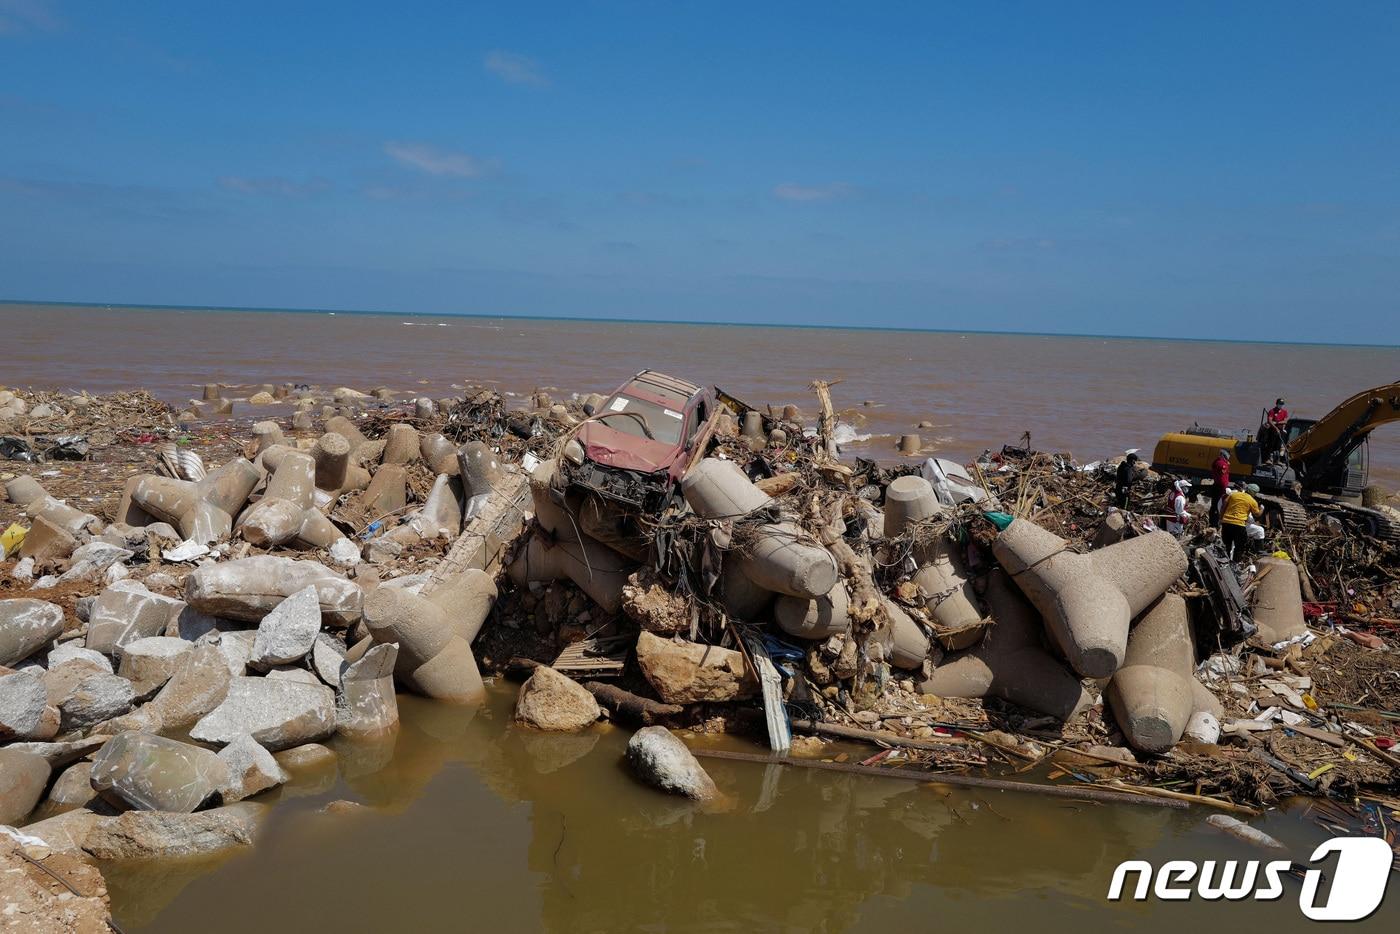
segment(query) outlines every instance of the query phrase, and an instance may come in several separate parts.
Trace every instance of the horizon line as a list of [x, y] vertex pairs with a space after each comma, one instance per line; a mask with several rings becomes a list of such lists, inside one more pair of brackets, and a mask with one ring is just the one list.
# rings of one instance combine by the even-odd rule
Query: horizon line
[[1147, 335], [1070, 332], [862, 325], [818, 324], [796, 324], [760, 322], [678, 320], [556, 314], [397, 311], [368, 309], [294, 308], [289, 307], [163, 304], [119, 302], [87, 302], [0, 298], [0, 306], [38, 306], [129, 310], [305, 314], [461, 318], [494, 320], [501, 319], [532, 321], [578, 321], [594, 323], [611, 323], [729, 327], [805, 329], [816, 330], [1049, 337], [1114, 340], [1273, 345], [1279, 346], [1400, 349], [1400, 344], [1343, 342], [1312, 340], [1295, 341], [1208, 337], [1166, 337]]

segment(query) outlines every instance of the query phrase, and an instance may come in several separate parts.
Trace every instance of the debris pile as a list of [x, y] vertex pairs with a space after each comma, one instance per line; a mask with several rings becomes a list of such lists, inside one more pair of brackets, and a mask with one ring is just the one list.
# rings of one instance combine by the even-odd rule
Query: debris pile
[[[759, 410], [724, 393], [646, 371], [614, 393], [556, 401], [540, 391], [521, 409], [490, 390], [468, 389], [460, 399], [395, 401], [392, 393], [262, 386], [246, 402], [294, 409], [282, 417], [188, 425], [183, 415], [129, 397], [0, 397], [10, 422], [87, 434], [93, 461], [5, 477], [0, 592], [0, 820], [53, 851], [88, 857], [186, 855], [248, 844], [264, 806], [249, 799], [284, 782], [295, 763], [322, 755], [322, 742], [371, 743], [397, 729], [399, 689], [447, 703], [479, 703], [496, 673], [523, 679], [515, 716], [527, 729], [573, 733], [603, 718], [640, 726], [627, 758], [647, 783], [705, 803], [724, 797], [669, 727], [753, 735], [787, 763], [836, 755], [829, 743], [869, 742], [883, 749], [854, 769], [969, 783], [1001, 781], [984, 774], [1040, 770], [1036, 793], [1119, 801], [1189, 801], [1243, 814], [1294, 793], [1354, 802], [1395, 804], [1400, 685], [1390, 641], [1399, 599], [1396, 544], [1322, 522], [1272, 535], [1256, 554], [1226, 557], [1200, 503], [1180, 537], [1159, 529], [1158, 503], [1171, 478], [1142, 475], [1123, 509], [1112, 508], [1115, 466], [1009, 447], [964, 466], [935, 456], [893, 467], [841, 457], [828, 385], [814, 383], [819, 414], [808, 420], [795, 405]], [[198, 404], [208, 414], [230, 400], [215, 384]], [[106, 488], [69, 496], [84, 473]]]

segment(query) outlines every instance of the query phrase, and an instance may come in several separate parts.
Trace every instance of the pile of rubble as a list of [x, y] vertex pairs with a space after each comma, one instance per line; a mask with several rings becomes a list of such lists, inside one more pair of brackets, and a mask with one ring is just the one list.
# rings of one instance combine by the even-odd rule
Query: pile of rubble
[[[1390, 753], [1400, 694], [1390, 645], [1356, 626], [1395, 605], [1395, 549], [1372, 541], [1379, 586], [1339, 598], [1308, 555], [1337, 561], [1321, 530], [1252, 561], [1220, 558], [1204, 518], [1180, 541], [1139, 514], [1107, 508], [1111, 476], [1060, 457], [1011, 448], [966, 466], [935, 458], [891, 468], [840, 458], [827, 386], [816, 384], [821, 414], [809, 422], [794, 405], [761, 411], [725, 396], [687, 428], [674, 471], [609, 473], [586, 434], [613, 405], [598, 395], [556, 403], [542, 392], [518, 409], [488, 390], [401, 405], [364, 393], [268, 392], [295, 412], [239, 427], [246, 434], [198, 455], [193, 445], [132, 440], [148, 469], [125, 478], [102, 517], [49, 494], [40, 475], [8, 478], [0, 607], [0, 822], [52, 852], [91, 857], [183, 855], [248, 844], [263, 806], [251, 799], [287, 780], [289, 771], [335, 755], [323, 744], [371, 741], [397, 728], [397, 689], [456, 704], [482, 700], [483, 672], [523, 677], [515, 718], [534, 730], [579, 731], [604, 717], [641, 726], [627, 755], [640, 776], [667, 790], [710, 801], [719, 794], [682, 742], [660, 726], [754, 734], [781, 757], [827, 757], [831, 741], [861, 740], [885, 747], [865, 768], [934, 776], [1036, 766], [1080, 791], [1184, 798], [1242, 812], [1291, 792], [1391, 802], [1399, 760]], [[1359, 697], [1345, 672], [1375, 672]]]

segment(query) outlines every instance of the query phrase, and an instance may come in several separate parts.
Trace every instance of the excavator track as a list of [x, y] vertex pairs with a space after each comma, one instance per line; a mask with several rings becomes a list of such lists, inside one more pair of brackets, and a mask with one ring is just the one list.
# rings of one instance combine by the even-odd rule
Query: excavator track
[[1333, 516], [1348, 528], [1379, 539], [1400, 543], [1400, 523], [1384, 511], [1346, 503], [1327, 502], [1308, 505], [1279, 496], [1257, 494], [1256, 498], [1264, 508], [1266, 521], [1270, 527], [1290, 532], [1304, 531], [1314, 517]]
[[1289, 532], [1299, 532], [1306, 529], [1310, 520], [1310, 514], [1307, 508], [1299, 502], [1282, 497], [1264, 494], [1256, 494], [1255, 497], [1264, 508], [1266, 521], [1270, 527]]

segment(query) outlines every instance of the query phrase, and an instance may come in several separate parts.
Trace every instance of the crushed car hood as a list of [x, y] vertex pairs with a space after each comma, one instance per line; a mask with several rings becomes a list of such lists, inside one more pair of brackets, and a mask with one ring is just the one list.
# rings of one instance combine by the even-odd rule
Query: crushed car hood
[[619, 431], [599, 422], [592, 422], [582, 427], [577, 438], [583, 446], [588, 459], [603, 466], [649, 473], [668, 470], [676, 455], [676, 446], [635, 436]]

